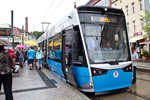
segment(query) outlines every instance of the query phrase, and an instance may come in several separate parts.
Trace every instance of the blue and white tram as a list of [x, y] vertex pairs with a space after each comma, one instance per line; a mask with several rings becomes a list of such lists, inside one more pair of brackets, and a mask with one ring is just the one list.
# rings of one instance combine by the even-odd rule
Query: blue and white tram
[[[125, 17], [123, 11], [120, 9], [102, 7], [80, 6], [75, 9], [71, 12], [62, 20], [57, 24], [50, 29], [47, 33], [43, 33], [47, 36], [46, 42], [47, 41], [48, 58], [47, 62], [49, 68], [53, 71], [60, 77], [67, 81], [69, 83], [75, 86], [80, 90], [86, 92], [93, 92], [96, 94], [127, 88], [132, 85], [132, 65], [130, 49], [127, 32], [126, 25]], [[111, 49], [105, 49], [108, 41], [111, 45]], [[40, 40], [41, 36], [38, 40], [39, 43], [43, 43], [43, 40]]]

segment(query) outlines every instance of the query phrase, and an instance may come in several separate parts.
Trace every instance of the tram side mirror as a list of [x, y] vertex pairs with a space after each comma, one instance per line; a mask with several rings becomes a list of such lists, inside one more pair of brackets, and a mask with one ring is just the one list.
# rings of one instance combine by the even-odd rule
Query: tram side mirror
[[74, 25], [76, 26], [73, 26], [74, 31], [78, 31], [79, 30], [79, 26], [78, 25]]

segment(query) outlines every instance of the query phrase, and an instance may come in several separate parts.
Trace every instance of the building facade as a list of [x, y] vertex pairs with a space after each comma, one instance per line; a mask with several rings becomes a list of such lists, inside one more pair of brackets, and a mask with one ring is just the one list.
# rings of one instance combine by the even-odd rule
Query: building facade
[[[128, 33], [130, 43], [134, 45], [139, 46], [139, 43], [147, 39], [147, 33], [141, 28], [147, 23], [143, 23], [142, 16], [144, 17], [146, 13], [146, 11], [150, 12], [150, 0], [99, 0], [98, 2], [93, 5], [94, 6], [106, 6], [122, 9], [124, 11], [126, 18], [126, 22]], [[146, 49], [149, 50], [149, 45], [146, 45]], [[89, 2], [94, 2], [98, 0], [96, 0], [92, 0]]]
[[[125, 14], [126, 18], [126, 23], [128, 32], [129, 40], [131, 44], [131, 46], [134, 46], [138, 48], [140, 46], [140, 42], [144, 41], [145, 40], [149, 38], [147, 38], [147, 34], [142, 28], [147, 24], [145, 23], [144, 22], [142, 18], [146, 15], [146, 11], [150, 12], [150, 0], [112, 0], [112, 7], [119, 8], [123, 10]], [[145, 47], [145, 49], [149, 51], [149, 45], [147, 44], [143, 46]]]
[[[26, 33], [24, 29], [20, 29], [20, 28], [14, 26], [13, 29], [13, 35], [14, 41], [13, 41], [12, 36], [3, 36], [3, 38], [5, 38], [9, 39], [10, 42], [14, 42], [13, 44], [15, 45], [19, 44], [23, 44], [23, 41], [28, 41], [29, 40], [36, 41], [36, 39], [34, 35], [31, 33], [27, 32]], [[6, 23], [7, 24], [0, 24], [0, 28], [11, 28], [11, 25]]]
[[148, 7], [147, 9], [148, 5], [147, 6], [148, 2], [150, 7], [150, 2], [147, 1], [149, 0], [113, 0], [112, 3], [112, 7], [119, 8], [123, 10], [125, 14], [126, 18], [128, 34], [129, 34], [130, 42], [135, 42], [144, 38], [144, 37], [147, 33], [144, 32], [142, 28], [145, 24], [144, 22], [143, 24], [142, 16], [145, 16], [146, 11], [148, 11]]

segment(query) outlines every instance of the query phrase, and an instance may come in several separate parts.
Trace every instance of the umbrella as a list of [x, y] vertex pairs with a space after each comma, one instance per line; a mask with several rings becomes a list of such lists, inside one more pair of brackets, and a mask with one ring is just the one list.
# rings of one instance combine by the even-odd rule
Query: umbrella
[[10, 41], [6, 39], [0, 38], [0, 45], [6, 46], [10, 46], [11, 45]]
[[15, 58], [15, 54], [13, 50], [11, 49], [7, 49], [9, 54], [10, 54], [11, 58]]
[[28, 48], [26, 46], [22, 45], [18, 45], [14, 48], [18, 48], [21, 49]]
[[25, 44], [32, 46], [36, 46], [39, 45], [35, 42], [30, 40], [29, 41], [25, 41]]

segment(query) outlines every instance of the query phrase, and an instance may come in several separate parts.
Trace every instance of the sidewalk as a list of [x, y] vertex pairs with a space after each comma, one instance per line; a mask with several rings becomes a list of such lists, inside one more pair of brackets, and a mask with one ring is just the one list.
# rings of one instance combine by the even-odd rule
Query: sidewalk
[[150, 71], [150, 60], [143, 60], [141, 59], [135, 63], [137, 63], [137, 69], [145, 71]]
[[[59, 78], [49, 70], [43, 68], [43, 70], [33, 69], [35, 70], [29, 70], [28, 66], [27, 65], [20, 69], [19, 75], [13, 75], [13, 92], [14, 100], [90, 100], [89, 98], [77, 90], [75, 87], [71, 86], [64, 81]], [[2, 87], [2, 91], [0, 93], [0, 100], [5, 100], [5, 97], [4, 92]]]

